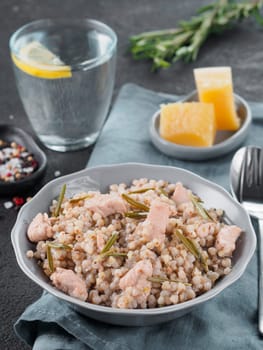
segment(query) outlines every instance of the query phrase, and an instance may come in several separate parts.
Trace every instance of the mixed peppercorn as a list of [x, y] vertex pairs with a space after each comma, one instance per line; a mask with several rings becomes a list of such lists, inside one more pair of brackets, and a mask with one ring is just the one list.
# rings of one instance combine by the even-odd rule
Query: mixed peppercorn
[[32, 174], [38, 167], [38, 163], [32, 154], [23, 146], [15, 142], [7, 142], [0, 139], [0, 182], [7, 182], [9, 183], [18, 181]]

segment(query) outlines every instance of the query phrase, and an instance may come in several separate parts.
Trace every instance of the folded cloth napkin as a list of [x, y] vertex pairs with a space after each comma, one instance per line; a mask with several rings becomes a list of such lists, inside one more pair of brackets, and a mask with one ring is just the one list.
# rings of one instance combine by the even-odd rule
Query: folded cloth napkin
[[[235, 284], [228, 288], [215, 298], [197, 308], [189, 314], [168, 323], [146, 327], [129, 327], [108, 325], [80, 315], [64, 303], [47, 293], [43, 293], [42, 297], [32, 305], [28, 307], [16, 323], [15, 328], [16, 334], [36, 350], [53, 350], [57, 349], [72, 350], [92, 349], [99, 350], [125, 350], [142, 349], [146, 350], [181, 349], [262, 349], [263, 339], [259, 338], [257, 330], [257, 267], [255, 254], [244, 275]], [[89, 161], [88, 166], [110, 163], [129, 162], [138, 162], [171, 165], [185, 168], [195, 172], [223, 186], [228, 190], [228, 178], [230, 162], [233, 154], [213, 160], [200, 162], [179, 161], [168, 157], [162, 154], [151, 144], [148, 130], [150, 119], [161, 103], [178, 100], [178, 97], [150, 91], [133, 84], [127, 84], [121, 90], [114, 106], [99, 138]], [[251, 128], [246, 143], [263, 146], [263, 124], [254, 122]]]

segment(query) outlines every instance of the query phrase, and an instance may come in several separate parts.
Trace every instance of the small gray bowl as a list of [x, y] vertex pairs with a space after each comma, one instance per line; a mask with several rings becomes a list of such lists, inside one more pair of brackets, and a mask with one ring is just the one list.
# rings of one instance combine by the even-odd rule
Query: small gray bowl
[[[254, 252], [256, 244], [256, 237], [249, 216], [243, 207], [231, 197], [229, 193], [221, 187], [189, 171], [179, 168], [164, 166], [129, 163], [125, 164], [113, 165], [89, 168], [79, 172], [55, 179], [46, 185], [26, 204], [21, 209], [11, 234], [12, 243], [14, 248], [18, 264], [25, 274], [41, 287], [54, 296], [67, 303], [79, 312], [97, 320], [113, 324], [130, 326], [151, 325], [172, 320], [183, 315], [199, 305], [213, 298], [241, 277], [245, 270]], [[73, 298], [53, 287], [47, 277], [34, 259], [26, 258], [26, 251], [36, 248], [27, 238], [26, 232], [29, 224], [35, 215], [40, 212], [47, 212], [51, 201], [59, 195], [60, 189], [63, 184], [69, 185], [73, 183], [84, 184], [88, 179], [91, 184], [98, 183], [100, 192], [106, 192], [110, 184], [117, 183], [129, 183], [136, 178], [162, 179], [171, 182], [181, 181], [203, 199], [205, 206], [221, 208], [227, 213], [229, 222], [237, 223], [244, 231], [238, 242], [233, 258], [233, 267], [230, 274], [220, 279], [212, 289], [196, 298], [176, 305], [151, 309], [119, 309], [96, 305]]]
[[[215, 158], [226, 154], [237, 148], [246, 139], [252, 119], [251, 111], [248, 103], [243, 98], [236, 94], [234, 94], [237, 112], [241, 121], [241, 127], [236, 131], [217, 131], [215, 142], [213, 146], [209, 147], [197, 147], [178, 145], [178, 144], [167, 141], [161, 137], [159, 133], [160, 109], [154, 114], [150, 123], [150, 135], [153, 143], [162, 153], [179, 159], [190, 160], [205, 160]], [[197, 91], [195, 91], [183, 99], [176, 102], [191, 102], [198, 101]]]

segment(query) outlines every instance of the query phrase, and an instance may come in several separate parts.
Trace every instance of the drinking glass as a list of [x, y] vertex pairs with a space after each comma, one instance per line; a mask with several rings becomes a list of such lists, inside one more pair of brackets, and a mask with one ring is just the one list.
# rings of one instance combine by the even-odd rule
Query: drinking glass
[[108, 26], [98, 21], [89, 19], [72, 19], [68, 20], [44, 19], [27, 24], [15, 32], [10, 38], [10, 48], [18, 91], [26, 113], [36, 134], [45, 146], [53, 150], [62, 152], [84, 148], [95, 142], [103, 125], [108, 112], [112, 96], [115, 75], [117, 38], [115, 32]]

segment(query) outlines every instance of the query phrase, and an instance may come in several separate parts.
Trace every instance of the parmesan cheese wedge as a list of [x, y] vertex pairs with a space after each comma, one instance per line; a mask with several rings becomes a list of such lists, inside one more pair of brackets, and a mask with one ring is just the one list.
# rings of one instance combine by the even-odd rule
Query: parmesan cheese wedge
[[240, 121], [237, 114], [235, 107], [233, 89], [232, 76], [231, 67], [210, 67], [204, 68], [194, 69], [194, 75], [199, 97], [199, 102], [210, 103], [214, 105], [216, 120], [217, 130], [229, 130], [233, 131], [237, 130], [240, 126]]
[[188, 103], [172, 103], [161, 106], [160, 123], [160, 136], [166, 140], [174, 143], [187, 146], [208, 147], [212, 146], [214, 142], [216, 127], [214, 108], [212, 104], [196, 102], [190, 102]]

